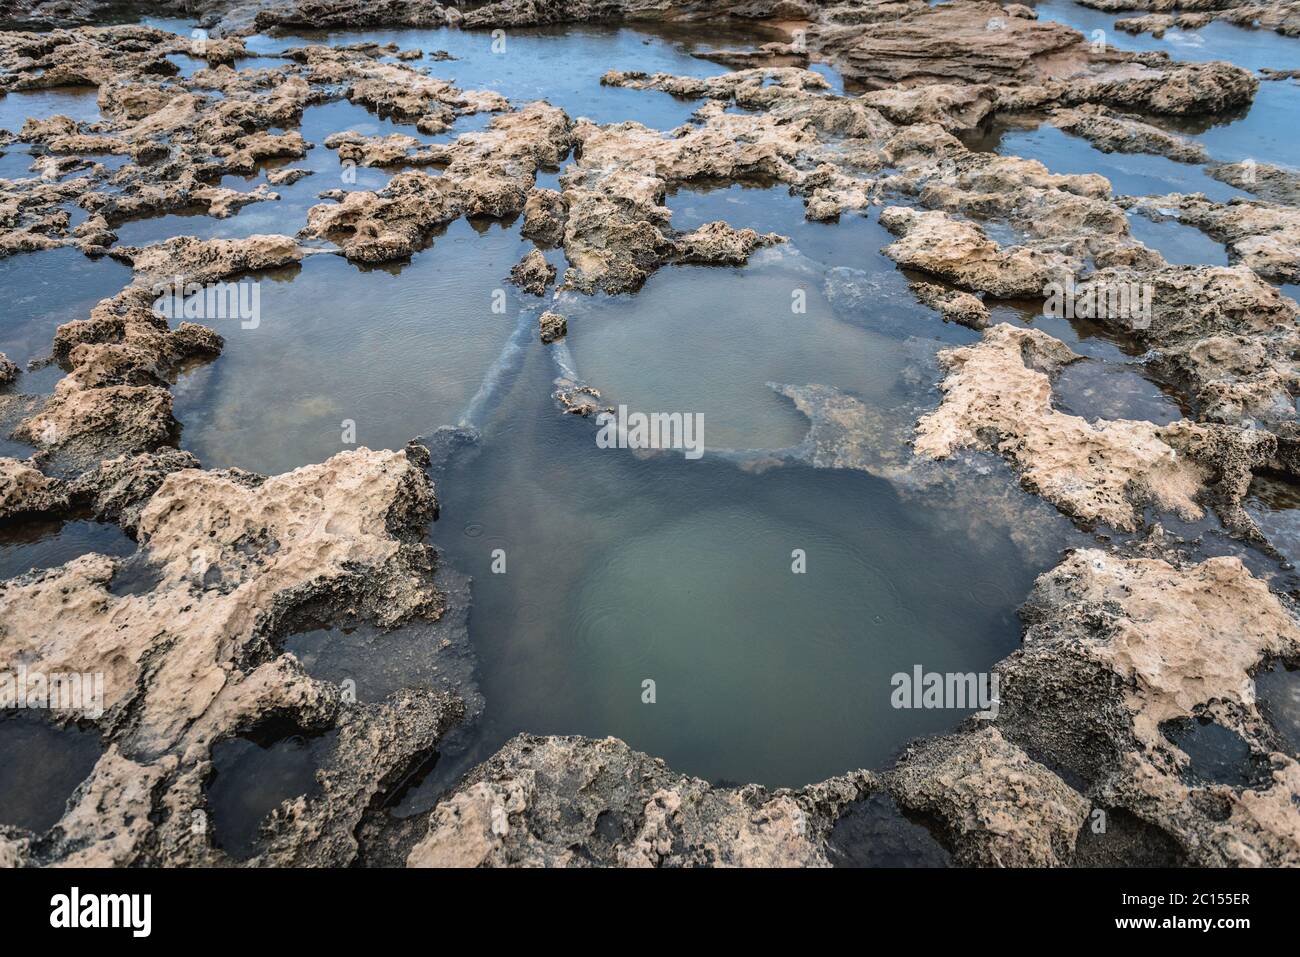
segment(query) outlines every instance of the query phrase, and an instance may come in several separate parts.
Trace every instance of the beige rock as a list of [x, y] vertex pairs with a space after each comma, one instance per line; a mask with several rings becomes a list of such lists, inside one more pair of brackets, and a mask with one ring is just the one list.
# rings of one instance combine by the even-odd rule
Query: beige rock
[[1068, 865], [1073, 855], [1076, 838], [1091, 805], [1047, 768], [1030, 759], [1021, 748], [1005, 740], [996, 728], [986, 727], [969, 733], [930, 739], [908, 749], [889, 776], [890, 790], [906, 809], [940, 818], [956, 849], [955, 864], [1002, 867], [1043, 867]]
[[1064, 258], [1024, 247], [1014, 247], [1004, 250], [986, 236], [978, 225], [957, 220], [943, 211], [918, 211], [902, 207], [889, 207], [881, 212], [881, 224], [902, 237], [881, 251], [903, 266], [931, 274], [965, 288], [1004, 298], [1042, 295], [1054, 277], [1074, 271]]
[[1150, 503], [1192, 520], [1203, 512], [1194, 499], [1209, 476], [1202, 467], [1165, 442], [1161, 428], [1147, 422], [1120, 420], [1093, 423], [1055, 410], [1051, 400], [1051, 373], [1078, 358], [1065, 345], [1043, 333], [1002, 323], [988, 328], [981, 343], [940, 353], [949, 373], [941, 386], [945, 396], [939, 408], [917, 422], [916, 454], [943, 459], [962, 446], [989, 448], [1009, 458], [1031, 488], [1070, 514], [1087, 521], [1101, 521], [1124, 530], [1138, 527], [1141, 506]]

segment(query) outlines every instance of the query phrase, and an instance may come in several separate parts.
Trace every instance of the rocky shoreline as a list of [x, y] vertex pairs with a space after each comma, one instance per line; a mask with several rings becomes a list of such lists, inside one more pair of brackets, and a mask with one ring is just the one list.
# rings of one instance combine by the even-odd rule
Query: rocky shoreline
[[[1082, 35], [1019, 4], [760, 0], [745, 3], [501, 2], [475, 7], [320, 0], [201, 3], [197, 12], [213, 34], [203, 45], [145, 26], [95, 26], [116, 4], [31, 0], [17, 14], [46, 32], [0, 32], [0, 92], [95, 86], [102, 120], [46, 118], [0, 134], [0, 147], [25, 143], [52, 174], [0, 181], [0, 257], [65, 247], [129, 264], [131, 283], [55, 333], [48, 360], [64, 373], [50, 396], [23, 394], [24, 371], [0, 354], [0, 422], [35, 451], [29, 459], [0, 458], [0, 522], [87, 513], [118, 526], [140, 546], [131, 560], [92, 555], [0, 583], [0, 660], [48, 672], [105, 672], [105, 713], [92, 722], [106, 749], [56, 825], [42, 834], [0, 825], [0, 865], [828, 866], [854, 825], [905, 835], [920, 821], [934, 838], [916, 851], [966, 866], [1084, 866], [1095, 863], [1260, 866], [1300, 865], [1300, 753], [1259, 708], [1253, 676], [1277, 664], [1300, 665], [1300, 609], [1236, 557], [1210, 556], [1164, 532], [1153, 513], [1197, 520], [1211, 511], [1242, 547], [1278, 555], [1242, 504], [1254, 474], [1300, 477], [1298, 306], [1276, 286], [1300, 281], [1300, 232], [1294, 170], [1214, 163], [1212, 175], [1257, 197], [1218, 203], [1200, 194], [1124, 197], [1100, 174], [1054, 174], [1040, 162], [968, 149], [960, 137], [996, 117], [1033, 116], [1108, 149], [1213, 165], [1203, 146], [1159, 126], [1159, 118], [1209, 116], [1250, 104], [1260, 79], [1236, 65], [1094, 49]], [[455, 622], [463, 596], [422, 536], [438, 509], [428, 449], [353, 450], [279, 476], [209, 469], [177, 447], [171, 388], [181, 367], [218, 359], [223, 338], [197, 322], [170, 325], [151, 308], [160, 283], [214, 283], [332, 253], [364, 266], [404, 260], [460, 217], [520, 218], [533, 247], [510, 275], [528, 295], [630, 293], [666, 264], [738, 265], [787, 238], [715, 221], [685, 232], [672, 227], [667, 192], [695, 181], [780, 183], [802, 200], [808, 220], [829, 221], [875, 209], [894, 238], [883, 254], [924, 279], [912, 289], [936, 314], [983, 331], [978, 342], [940, 353], [939, 404], [913, 424], [910, 461], [880, 464], [871, 409], [817, 383], [777, 387], [811, 418], [807, 464], [896, 477], [972, 447], [1004, 457], [1027, 488], [1098, 537], [1041, 576], [1023, 606], [1024, 644], [998, 665], [1000, 709], [943, 736], [915, 741], [889, 769], [857, 770], [795, 790], [708, 785], [612, 739], [518, 735], [415, 819], [391, 820], [384, 805], [483, 704], [471, 682], [457, 678], [366, 704], [307, 674], [282, 641], [311, 622]], [[790, 40], [710, 55], [738, 68], [711, 79], [610, 70], [601, 82], [699, 101], [692, 122], [670, 131], [577, 118], [544, 101], [516, 105], [492, 90], [463, 90], [411, 67], [395, 47], [309, 45], [288, 50], [277, 67], [239, 70], [246, 34], [275, 28], [397, 26], [491, 29], [562, 23], [696, 20], [723, 15], [782, 31]], [[323, 190], [297, 234], [118, 246], [115, 228], [146, 216], [197, 208], [220, 218], [278, 194], [221, 187], [222, 176], [305, 156], [302, 111], [338, 98], [399, 119], [429, 138], [478, 113], [485, 125], [445, 142], [338, 130], [322, 144], [358, 167], [402, 167], [381, 190]], [[1094, 317], [1176, 390], [1187, 417], [1168, 425], [1125, 419], [1089, 421], [1056, 408], [1053, 382], [1080, 356], [1048, 333], [991, 320], [990, 308], [1060, 283], [1152, 287], [1150, 315]], [[256, 856], [238, 862], [213, 845], [205, 819], [214, 746], [273, 725], [338, 737], [313, 794], [283, 803], [264, 824]], [[1128, 213], [1183, 222], [1224, 244], [1230, 265], [1174, 265], [1131, 234]], [[1180, 735], [1228, 735], [1253, 769], [1240, 780], [1207, 780]], [[1293, 37], [1290, 7], [1220, 1], [1195, 16], [1245, 19]], [[815, 64], [829, 63], [862, 91], [837, 95]], [[464, 628], [447, 627], [447, 658], [471, 655]], [[205, 61], [188, 77], [168, 58], [179, 52]], [[562, 249], [568, 268], [557, 276], [540, 251]], [[540, 172], [559, 169], [558, 189], [538, 185]], [[149, 569], [144, 586], [123, 586], [138, 566]]]

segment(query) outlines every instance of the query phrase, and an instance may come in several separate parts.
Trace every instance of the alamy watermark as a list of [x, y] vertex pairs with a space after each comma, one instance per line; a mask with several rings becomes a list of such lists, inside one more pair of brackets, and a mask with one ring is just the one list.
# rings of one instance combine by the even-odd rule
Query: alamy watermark
[[896, 709], [936, 709], [963, 710], [978, 709], [977, 718], [996, 719], [999, 708], [999, 679], [997, 673], [952, 673], [926, 672], [920, 664], [914, 666], [912, 672], [897, 672], [891, 678], [891, 705]]
[[261, 321], [260, 298], [260, 283], [249, 280], [234, 282], [186, 283], [180, 275], [170, 281], [155, 283], [151, 289], [154, 296], [153, 310], [156, 315], [171, 320], [186, 320], [205, 321], [237, 319], [243, 329], [257, 329]]
[[67, 894], [56, 894], [50, 900], [51, 912], [49, 920], [51, 928], [62, 929], [89, 928], [93, 929], [112, 928], [130, 929], [134, 938], [150, 937], [152, 900], [151, 894], [133, 894], [83, 893], [74, 885]]
[[21, 665], [13, 671], [0, 672], [0, 710], [19, 709], [47, 710], [78, 713], [89, 719], [98, 719], [104, 714], [104, 673], [50, 672], [32, 671]]
[[638, 449], [667, 449], [682, 450], [686, 459], [700, 459], [703, 454], [703, 413], [629, 412], [627, 405], [619, 405], [616, 412], [603, 411], [595, 417], [600, 428], [595, 439], [599, 448]]

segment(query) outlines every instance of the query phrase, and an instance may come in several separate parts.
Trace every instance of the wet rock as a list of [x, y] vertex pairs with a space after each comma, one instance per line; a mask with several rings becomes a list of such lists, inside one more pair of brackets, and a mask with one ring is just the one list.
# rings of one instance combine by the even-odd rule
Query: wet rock
[[2, 352], [0, 352], [0, 387], [5, 386], [13, 382], [17, 377], [21, 371], [17, 365], [13, 362]]
[[[999, 665], [1002, 705], [996, 722], [1002, 733], [1048, 764], [1077, 777], [1102, 807], [1119, 807], [1172, 838], [1191, 863], [1199, 865], [1292, 865], [1300, 859], [1300, 828], [1293, 808], [1300, 782], [1300, 764], [1265, 745], [1272, 736], [1258, 711], [1249, 674], [1269, 656], [1294, 654], [1300, 641], [1300, 629], [1286, 607], [1235, 558], [1222, 557], [1187, 566], [1149, 558], [1123, 558], [1090, 548], [1074, 553], [1056, 568], [1040, 577], [1023, 613], [1028, 625], [1023, 648]], [[1169, 721], [1210, 716], [1245, 738], [1252, 752], [1272, 764], [1266, 780], [1252, 787], [1188, 782], [1189, 759], [1160, 729]]]
[[1011, 460], [1028, 486], [1069, 514], [1085, 521], [1102, 521], [1118, 529], [1131, 530], [1140, 526], [1142, 508], [1148, 504], [1195, 520], [1203, 513], [1197, 499], [1210, 482], [1238, 519], [1250, 523], [1238, 507], [1249, 483], [1250, 468], [1268, 461], [1270, 436], [1255, 433], [1261, 441], [1227, 452], [1225, 427], [1198, 426], [1184, 421], [1163, 427], [1137, 420], [1088, 420], [1058, 411], [1052, 404], [1051, 375], [1079, 357], [1062, 343], [1038, 331], [1000, 324], [987, 329], [980, 343], [939, 354], [949, 372], [941, 386], [945, 396], [939, 408], [917, 422], [916, 454], [941, 460], [963, 445], [996, 451]]
[[1103, 152], [1146, 153], [1161, 155], [1184, 163], [1206, 163], [1209, 157], [1203, 145], [1193, 140], [1166, 131], [1143, 121], [1137, 116], [1119, 113], [1097, 105], [1084, 105], [1073, 109], [1058, 109], [1051, 114], [1049, 122], [1066, 132], [1086, 139]]
[[609, 71], [600, 78], [602, 85], [644, 90], [658, 90], [679, 97], [708, 99], [718, 102], [699, 116], [706, 119], [716, 116], [718, 105], [731, 103], [748, 110], [763, 112], [780, 125], [808, 125], [824, 134], [862, 138], [880, 137], [891, 131], [891, 125], [875, 109], [856, 98], [827, 95], [831, 84], [816, 71], [792, 67], [759, 67], [704, 78], [663, 73], [648, 74], [635, 71]]
[[110, 456], [151, 451], [168, 442], [176, 423], [172, 416], [172, 398], [167, 388], [150, 385], [113, 385], [90, 389], [82, 388], [70, 376], [62, 380], [37, 414], [23, 421], [13, 432], [13, 437], [36, 446], [55, 457], [60, 471], [76, 473]]
[[243, 273], [282, 267], [300, 262], [305, 252], [290, 236], [259, 234], [240, 239], [216, 239], [202, 240], [189, 236], [177, 237], [146, 247], [115, 247], [113, 256], [132, 265], [138, 284], [170, 283], [179, 275], [186, 284], [211, 282]]
[[[0, 585], [0, 601], [8, 611], [2, 641], [7, 651], [41, 661], [47, 670], [95, 671], [92, 665], [107, 665], [105, 703], [108, 710], [132, 708], [135, 748], [154, 752], [170, 746], [188, 723], [181, 714], [199, 714], [218, 698], [228, 678], [221, 664], [226, 656], [246, 652], [292, 610], [268, 604], [288, 589], [302, 589], [314, 599], [368, 602], [378, 620], [391, 624], [413, 614], [438, 612], [438, 594], [426, 581], [432, 562], [424, 547], [391, 540], [386, 522], [427, 520], [435, 505], [429, 484], [403, 454], [362, 451], [344, 453], [323, 464], [264, 480], [257, 476], [185, 470], [169, 474], [141, 512], [138, 535], [152, 562], [166, 570], [162, 583], [148, 594], [114, 599], [103, 591], [114, 560], [90, 555], [60, 568]], [[108, 605], [120, 624], [111, 647], [98, 638], [100, 615]], [[153, 671], [153, 686], [138, 692], [137, 679], [146, 667]], [[329, 516], [328, 527], [303, 524], [305, 515]], [[192, 597], [217, 583], [215, 591], [197, 604]], [[368, 569], [362, 580], [345, 570], [351, 566]], [[173, 658], [162, 649], [182, 637]]]
[[1135, 35], [1149, 33], [1156, 38], [1162, 38], [1168, 29], [1192, 30], [1201, 28], [1213, 20], [1213, 15], [1208, 13], [1183, 13], [1178, 15], [1154, 14], [1137, 17], [1129, 17], [1117, 19], [1114, 24], [1116, 29]]
[[548, 311], [542, 313], [538, 318], [540, 340], [545, 344], [549, 344], [564, 338], [567, 333], [567, 321], [565, 317], [556, 313]]
[[864, 93], [861, 99], [893, 122], [901, 125], [934, 124], [954, 133], [976, 129], [995, 109], [997, 101], [995, 91], [988, 86], [961, 84], [934, 83], [912, 88], [894, 87]]
[[1049, 867], [1067, 865], [1073, 856], [1077, 836], [1091, 805], [1049, 769], [1031, 759], [1023, 750], [1003, 737], [996, 728], [986, 727], [967, 733], [929, 739], [908, 749], [887, 777], [889, 790], [903, 807], [938, 819], [954, 851], [954, 863], [969, 866]]
[[417, 171], [395, 175], [380, 192], [359, 191], [351, 192], [336, 191], [325, 196], [339, 202], [313, 206], [308, 214], [308, 224], [299, 235], [336, 242], [349, 260], [366, 263], [376, 263], [406, 258], [423, 247], [436, 227], [457, 218], [461, 212], [459, 196], [443, 177], [433, 177]]
[[[563, 246], [570, 264], [563, 286], [580, 291], [630, 292], [639, 288], [651, 272], [670, 261], [740, 262], [752, 249], [776, 240], [720, 224], [710, 224], [683, 238], [670, 228], [670, 212], [663, 204], [668, 185], [704, 178], [731, 180], [754, 178], [776, 179], [812, 188], [808, 175], [794, 166], [793, 161], [818, 143], [812, 124], [806, 119], [784, 123], [772, 117], [729, 114], [716, 102], [697, 112], [704, 125], [685, 126], [668, 136], [633, 122], [603, 126], [582, 122], [572, 131], [580, 150], [577, 164], [568, 168], [560, 180], [567, 214]], [[818, 184], [837, 182], [830, 166], [819, 172]], [[841, 195], [836, 210], [851, 201], [864, 206], [868, 200], [861, 193], [854, 200]]]
[[524, 223], [522, 229], [522, 235], [539, 243], [553, 246], [558, 244], [563, 240], [566, 218], [566, 213], [561, 194], [554, 190], [535, 187], [528, 194], [524, 208]]
[[1269, 202], [1295, 206], [1300, 204], [1300, 172], [1270, 164], [1251, 161], [1244, 161], [1239, 163], [1215, 164], [1209, 168], [1210, 175], [1233, 186], [1250, 192]]
[[1300, 208], [1258, 200], [1233, 199], [1226, 203], [1211, 201], [1202, 194], [1170, 194], [1128, 200], [1131, 208], [1154, 219], [1173, 217], [1204, 232], [1227, 247], [1230, 261], [1245, 263], [1261, 276], [1279, 282], [1300, 282]]
[[954, 322], [975, 329], [982, 329], [989, 324], [990, 316], [987, 308], [981, 300], [973, 295], [944, 287], [933, 283], [913, 282], [909, 286], [922, 303], [940, 311], [944, 321]]
[[382, 191], [336, 192], [328, 195], [341, 201], [335, 205], [313, 206], [301, 235], [338, 241], [345, 256], [359, 262], [380, 262], [404, 258], [421, 248], [434, 228], [462, 216], [508, 217], [522, 212], [539, 167], [556, 165], [570, 147], [570, 123], [564, 112], [539, 101], [520, 110], [496, 117], [485, 131], [464, 134], [451, 144], [436, 150], [446, 167], [437, 178], [415, 171], [396, 175]]
[[619, 740], [518, 735], [489, 760], [475, 768], [429, 815], [428, 833], [412, 850], [406, 863], [411, 867], [590, 866], [653, 867], [714, 866], [826, 866], [825, 839], [840, 811], [872, 789], [873, 777], [863, 771], [801, 789], [769, 792], [755, 784], [736, 789], [710, 787], [706, 782], [673, 773], [663, 762], [633, 750]]
[[951, 855], [934, 837], [925, 825], [916, 823], [904, 815], [888, 792], [878, 792], [852, 805], [839, 818], [827, 840], [827, 856], [834, 867], [951, 867]]
[[[205, 826], [204, 789], [213, 744], [277, 719], [309, 731], [337, 730], [344, 745], [321, 771], [322, 793], [282, 805], [263, 826], [259, 863], [345, 865], [357, 859], [359, 832], [388, 790], [416, 768], [464, 711], [455, 696], [414, 690], [374, 705], [348, 705], [339, 688], [307, 677], [293, 656], [276, 654], [275, 641], [303, 620], [346, 611], [388, 627], [415, 616], [438, 617], [446, 606], [434, 582], [435, 556], [422, 541], [424, 525], [437, 509], [422, 448], [406, 452], [349, 451], [322, 463], [270, 478], [234, 470], [218, 473], [186, 468], [168, 473], [138, 515], [138, 536], [149, 565], [159, 571], [146, 588], [117, 593], [108, 588], [122, 560], [90, 554], [57, 568], [0, 583], [0, 652], [43, 669], [104, 673], [105, 708], [100, 728], [110, 745], [47, 840], [6, 834], [18, 863], [99, 865], [228, 863]], [[95, 487], [106, 507], [130, 501], [177, 461], [106, 463]]]
[[262, 827], [262, 848], [254, 862], [258, 866], [289, 867], [342, 867], [356, 860], [361, 849], [359, 835], [374, 824], [374, 804], [392, 792], [395, 783], [405, 780], [465, 714], [462, 702], [450, 694], [408, 689], [377, 705], [362, 705], [345, 709], [340, 716], [335, 757], [318, 775], [319, 795], [291, 799], [275, 810]]
[[548, 285], [554, 281], [557, 272], [555, 267], [549, 264], [539, 250], [535, 247], [511, 269], [510, 277], [512, 282], [526, 292], [539, 296], [544, 294]]
[[61, 511], [68, 506], [69, 494], [65, 486], [60, 480], [46, 476], [32, 463], [10, 458], [0, 458], [0, 520], [21, 516], [54, 513]]
[[409, 0], [402, 2], [383, 0], [377, 3], [365, 3], [354, 0], [281, 0], [275, 3], [255, 5], [249, 21], [245, 22], [239, 10], [227, 15], [226, 24], [233, 15], [233, 23], [261, 31], [277, 26], [284, 29], [301, 28], [313, 29], [327, 27], [355, 29], [368, 26], [440, 27], [456, 22], [454, 9], [445, 7], [435, 0]]
[[216, 218], [227, 218], [245, 206], [261, 202], [280, 200], [279, 194], [270, 191], [266, 184], [261, 184], [252, 191], [242, 191], [224, 188], [207, 188], [194, 191], [191, 195], [198, 201], [207, 205], [207, 214]]
[[368, 136], [349, 130], [329, 135], [324, 142], [326, 148], [337, 150], [340, 160], [367, 167], [404, 166], [425, 166], [445, 162], [446, 155], [444, 150], [427, 147], [414, 137], [399, 133], [394, 133], [383, 136]]
[[1157, 11], [1144, 16], [1124, 18], [1116, 21], [1115, 27], [1132, 33], [1151, 32], [1153, 36], [1160, 37], [1170, 28], [1189, 30], [1199, 29], [1218, 18], [1245, 28], [1263, 28], [1289, 36], [1300, 35], [1295, 6], [1292, 0], [1260, 0], [1256, 2], [1230, 2], [1226, 0], [1213, 0], [1174, 5], [1165, 0], [1133, 0], [1121, 3], [1116, 0], [1081, 0], [1084, 6], [1109, 12], [1144, 10]]
[[744, 265], [755, 250], [787, 241], [786, 237], [774, 233], [760, 234], [749, 228], [737, 230], [724, 222], [715, 220], [677, 238], [677, 260], [684, 263], [719, 265]]
[[308, 176], [313, 175], [313, 171], [305, 169], [290, 167], [271, 171], [267, 173], [267, 182], [274, 186], [285, 185], [291, 185]]
[[1063, 257], [1023, 247], [1004, 250], [986, 236], [980, 227], [972, 223], [960, 221], [941, 211], [918, 211], [903, 207], [889, 207], [881, 212], [880, 223], [901, 238], [881, 251], [903, 266], [931, 274], [965, 288], [1004, 298], [1041, 295], [1054, 276], [1074, 271]]
[[97, 520], [114, 522], [130, 535], [134, 535], [139, 523], [140, 512], [161, 486], [166, 477], [174, 472], [199, 468], [199, 460], [189, 452], [168, 448], [152, 453], [104, 460], [93, 469], [82, 474], [69, 484], [69, 493], [74, 501], [87, 503]]
[[[415, 124], [421, 133], [432, 134], [444, 131], [457, 116], [480, 112], [509, 110], [508, 101], [500, 94], [489, 91], [462, 91], [447, 81], [430, 77], [405, 65], [371, 61], [364, 59], [349, 59], [347, 77], [353, 80], [344, 95], [352, 102], [367, 106], [382, 115]], [[337, 69], [336, 51], [318, 47], [310, 49], [309, 60], [319, 80], [327, 79], [326, 72]]]
[[[55, 332], [54, 358], [68, 371], [41, 409], [18, 424], [13, 435], [42, 449], [60, 473], [71, 474], [92, 468], [104, 458], [150, 452], [169, 442], [175, 427], [168, 384], [184, 362], [209, 359], [221, 352], [222, 337], [204, 327], [184, 321], [171, 330], [166, 319], [153, 309], [154, 292], [142, 286], [131, 286], [116, 296], [99, 302], [88, 319], [65, 323]], [[220, 268], [195, 255], [196, 268], [220, 275]]]
[[912, 87], [938, 83], [997, 84], [999, 108], [1018, 110], [1094, 102], [1149, 113], [1191, 114], [1216, 112], [1250, 102], [1259, 82], [1248, 72], [1226, 63], [1176, 63], [1161, 54], [1138, 54], [1115, 50], [1093, 51], [1080, 33], [1060, 23], [1013, 16], [993, 3], [967, 2], [924, 7], [887, 20], [851, 28], [816, 24], [808, 30], [808, 46], [816, 55], [830, 60], [847, 75], [873, 89], [895, 86]]
[[1145, 271], [1116, 268], [1098, 270], [1087, 278], [1101, 289], [1145, 288], [1149, 290], [1149, 309], [1098, 308], [1091, 313], [1094, 319], [1121, 331], [1154, 350], [1148, 360], [1173, 381], [1184, 383], [1198, 405], [1200, 419], [1244, 426], [1260, 425], [1276, 431], [1294, 419], [1293, 395], [1300, 393], [1300, 371], [1293, 359], [1300, 331], [1296, 304], [1244, 266], [1228, 267], [1165, 266]]

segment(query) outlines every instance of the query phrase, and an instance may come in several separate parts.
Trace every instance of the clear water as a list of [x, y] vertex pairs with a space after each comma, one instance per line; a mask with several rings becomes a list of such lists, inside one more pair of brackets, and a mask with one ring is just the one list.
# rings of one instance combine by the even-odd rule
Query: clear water
[[[63, 323], [85, 318], [99, 301], [118, 292], [131, 278], [130, 267], [111, 259], [90, 260], [76, 249], [65, 248], [16, 255], [0, 259], [0, 289], [5, 290], [5, 308], [0, 316], [0, 350], [22, 368], [28, 361], [50, 356], [54, 331]], [[32, 376], [20, 376], [15, 387], [33, 392]]]
[[212, 751], [213, 772], [205, 790], [214, 844], [237, 860], [251, 857], [258, 848], [260, 827], [270, 813], [285, 801], [305, 795], [316, 795], [321, 789], [315, 773], [335, 747], [337, 732], [319, 735], [258, 729], [259, 733], [217, 742]]
[[0, 823], [42, 833], [56, 823], [63, 813], [67, 801], [92, 769], [102, 752], [96, 733], [74, 727], [56, 728], [43, 721], [39, 711], [0, 711], [0, 810]]
[[[234, 465], [271, 474], [323, 459], [353, 445], [344, 442], [345, 419], [355, 424], [355, 444], [375, 448], [400, 448], [412, 437], [456, 422], [515, 327], [520, 293], [504, 279], [526, 249], [515, 228], [481, 225], [483, 232], [460, 220], [408, 264], [363, 270], [332, 254], [309, 257], [300, 268], [271, 275], [261, 284], [261, 320], [257, 328], [244, 328], [235, 320], [215, 324], [227, 342], [220, 358], [183, 376], [175, 389], [175, 415], [183, 423], [182, 444], [211, 469]], [[493, 291], [504, 290], [509, 315], [493, 314]]]
[[9, 520], [0, 523], [0, 579], [10, 578], [30, 571], [57, 567], [82, 555], [94, 553], [115, 556], [125, 556], [135, 551], [136, 545], [116, 524], [102, 523], [83, 519], [61, 520], [34, 519], [21, 521]]
[[996, 150], [999, 154], [1040, 160], [1054, 173], [1065, 174], [1099, 173], [1109, 179], [1116, 195], [1149, 195], [1176, 192], [1201, 192], [1213, 199], [1223, 201], [1248, 194], [1211, 177], [1199, 166], [1174, 161], [1162, 156], [1134, 153], [1102, 152], [1086, 140], [1045, 125], [1031, 131], [1018, 130], [1006, 132], [997, 141]]
[[[1043, 543], [1066, 544], [1069, 524], [1049, 516], [1041, 525], [1011, 504], [1004, 524], [982, 525], [954, 489], [902, 501], [890, 483], [860, 472], [822, 471], [796, 465], [754, 475], [707, 456], [694, 462], [672, 453], [648, 457], [598, 448], [586, 423], [558, 415], [542, 391], [552, 368], [538, 349], [525, 366], [475, 458], [455, 464], [438, 482], [444, 510], [431, 535], [455, 565], [475, 578], [470, 624], [487, 705], [476, 759], [516, 732], [615, 734], [686, 772], [713, 779], [797, 785], [850, 767], [882, 764], [908, 737], [955, 725], [959, 713], [890, 708], [890, 677], [919, 663], [932, 670], [981, 670], [1018, 644], [1016, 607], [1038, 568], [1012, 540], [1014, 522], [1028, 519]], [[792, 550], [804, 549], [807, 573], [792, 572]], [[655, 681], [656, 703], [641, 702], [645, 680]], [[505, 552], [505, 573], [492, 572], [495, 550]], [[453, 764], [435, 774], [434, 788], [460, 767]], [[945, 582], [942, 601], [933, 601], [935, 582]]]

